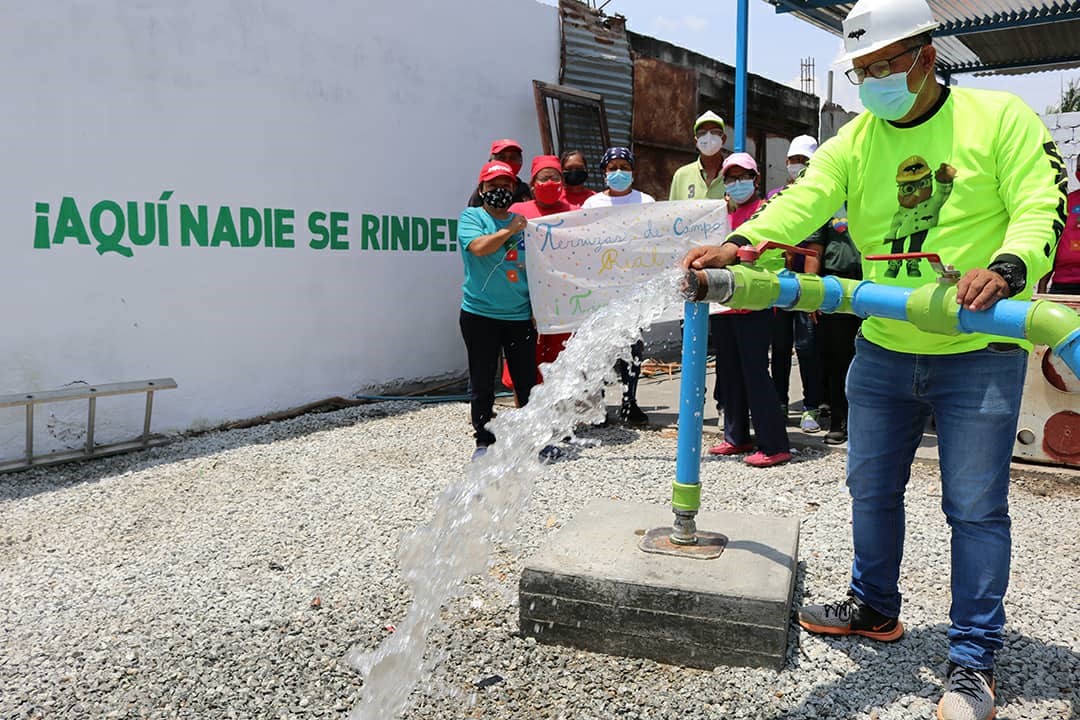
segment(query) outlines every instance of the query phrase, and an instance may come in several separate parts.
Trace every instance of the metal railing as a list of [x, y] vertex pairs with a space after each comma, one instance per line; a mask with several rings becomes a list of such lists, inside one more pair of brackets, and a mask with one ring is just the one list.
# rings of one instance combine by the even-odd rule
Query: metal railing
[[[149, 380], [95, 385], [83, 385], [53, 390], [5, 395], [0, 395], [0, 408], [24, 406], [26, 416], [26, 441], [24, 457], [20, 459], [0, 462], [0, 472], [7, 472], [95, 457], [100, 457], [153, 446], [165, 442], [165, 438], [154, 438], [150, 432], [154, 392], [177, 388], [177, 383], [170, 377]], [[61, 451], [38, 455], [34, 455], [34, 409], [37, 404], [88, 399], [86, 440], [82, 449]], [[132, 394], [141, 392], [146, 394], [143, 431], [137, 440], [95, 446], [94, 436], [98, 397]]]

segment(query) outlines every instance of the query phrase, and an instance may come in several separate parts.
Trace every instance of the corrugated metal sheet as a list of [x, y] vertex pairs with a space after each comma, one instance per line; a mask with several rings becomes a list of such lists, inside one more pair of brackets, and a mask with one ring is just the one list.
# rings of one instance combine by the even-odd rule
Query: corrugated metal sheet
[[[975, 72], [985, 68], [985, 74], [1004, 73], [1014, 74], [1050, 69], [1080, 68], [1080, 0], [928, 0], [934, 16], [942, 25], [934, 44], [938, 51], [938, 68], [944, 73]], [[828, 7], [797, 10], [792, 14], [834, 34], [840, 34], [841, 23], [855, 3], [846, 3]], [[798, 9], [803, 0], [765, 0], [772, 5]]]
[[575, 0], [560, 0], [560, 15], [562, 20], [563, 52], [561, 84], [600, 94], [604, 99], [611, 142], [615, 145], [630, 146], [633, 99], [633, 69], [624, 21], [621, 17], [607, 17]]

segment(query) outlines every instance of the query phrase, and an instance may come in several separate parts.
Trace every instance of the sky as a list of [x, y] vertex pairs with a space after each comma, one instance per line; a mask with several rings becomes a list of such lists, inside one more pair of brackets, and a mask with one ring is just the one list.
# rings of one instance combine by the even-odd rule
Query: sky
[[[621, 14], [627, 18], [627, 27], [634, 32], [651, 36], [700, 53], [731, 65], [735, 64], [737, 0], [611, 0], [603, 10], [608, 15]], [[772, 6], [763, 0], [750, 0], [748, 71], [800, 89], [800, 59], [813, 58], [816, 66], [816, 94], [824, 100], [827, 92], [827, 73], [843, 47], [840, 38], [787, 14], [777, 14]], [[970, 74], [953, 76], [959, 86], [1010, 91], [1021, 97], [1039, 113], [1045, 112], [1047, 106], [1058, 102], [1062, 84], [1080, 78], [1080, 69], [1009, 76], [976, 77]], [[850, 110], [861, 110], [857, 88], [849, 83], [838, 65], [834, 77], [834, 101]], [[555, 6], [558, 0], [540, 0]]]

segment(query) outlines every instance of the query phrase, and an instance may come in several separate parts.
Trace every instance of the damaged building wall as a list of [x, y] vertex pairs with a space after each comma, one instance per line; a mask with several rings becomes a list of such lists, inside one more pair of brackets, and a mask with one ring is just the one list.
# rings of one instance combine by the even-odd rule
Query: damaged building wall
[[[634, 59], [634, 115], [633, 136], [635, 151], [642, 160], [639, 188], [661, 199], [667, 199], [670, 179], [676, 168], [697, 158], [692, 132], [693, 121], [703, 111], [712, 110], [721, 115], [729, 126], [727, 150], [733, 147], [735, 68], [705, 56], [651, 37], [629, 32], [630, 44]], [[788, 140], [800, 134], [818, 135], [818, 97], [750, 73], [748, 86], [747, 149], [765, 170], [766, 187], [775, 187], [784, 183], [787, 177], [783, 162]]]

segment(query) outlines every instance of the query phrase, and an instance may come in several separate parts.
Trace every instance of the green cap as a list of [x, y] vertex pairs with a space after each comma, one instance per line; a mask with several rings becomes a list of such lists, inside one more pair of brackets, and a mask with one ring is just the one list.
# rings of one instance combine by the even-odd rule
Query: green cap
[[696, 119], [693, 129], [694, 134], [696, 134], [700, 126], [707, 123], [715, 123], [719, 125], [722, 130], [726, 132], [726, 127], [723, 119], [711, 110], [704, 113]]

